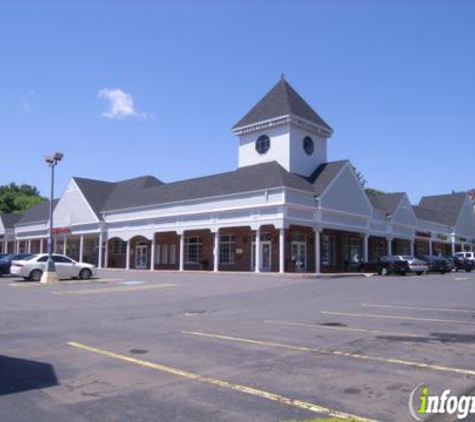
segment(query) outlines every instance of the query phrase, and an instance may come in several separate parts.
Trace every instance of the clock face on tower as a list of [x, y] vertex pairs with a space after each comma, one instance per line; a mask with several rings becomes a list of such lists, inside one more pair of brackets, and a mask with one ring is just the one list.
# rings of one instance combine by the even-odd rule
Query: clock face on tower
[[266, 135], [260, 135], [256, 141], [255, 146], [256, 151], [260, 154], [264, 154], [269, 150], [270, 146], [270, 138]]
[[308, 136], [306, 136], [303, 140], [303, 148], [306, 154], [308, 155], [312, 155], [314, 151], [314, 143], [312, 139]]

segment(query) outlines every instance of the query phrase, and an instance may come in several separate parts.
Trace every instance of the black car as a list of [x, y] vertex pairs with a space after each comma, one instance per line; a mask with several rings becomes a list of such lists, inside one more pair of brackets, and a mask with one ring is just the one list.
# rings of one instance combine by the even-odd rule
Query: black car
[[394, 274], [405, 275], [410, 272], [409, 263], [399, 257], [395, 256], [384, 256], [379, 258], [376, 262], [361, 263], [358, 269], [361, 272], [376, 272], [380, 275], [385, 275]]
[[475, 265], [473, 261], [469, 259], [462, 257], [457, 256], [453, 256], [452, 258], [455, 268], [456, 273], [460, 270], [465, 270], [466, 272], [470, 272], [474, 269]]
[[34, 254], [28, 253], [18, 253], [16, 254], [10, 254], [0, 259], [0, 276], [7, 275], [5, 274], [10, 274], [10, 270], [11, 264], [13, 260], [22, 260], [27, 258], [33, 255]]
[[452, 267], [447, 258], [440, 256], [432, 256], [426, 255], [428, 256], [423, 256], [421, 259], [425, 261], [428, 265], [429, 269], [428, 268], [428, 272], [444, 274], [451, 271]]

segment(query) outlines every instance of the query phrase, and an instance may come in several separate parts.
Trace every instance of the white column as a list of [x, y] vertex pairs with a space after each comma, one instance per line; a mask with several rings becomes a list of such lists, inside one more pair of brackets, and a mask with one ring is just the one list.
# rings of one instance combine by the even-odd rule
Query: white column
[[260, 251], [261, 247], [260, 240], [260, 226], [256, 231], [255, 250], [255, 267], [254, 271], [257, 273], [261, 272], [260, 271]]
[[103, 243], [104, 239], [103, 234], [101, 231], [99, 234], [99, 241], [98, 260], [98, 268], [103, 268]]
[[64, 236], [63, 239], [63, 255], [66, 255], [67, 251], [67, 236]]
[[364, 262], [368, 262], [369, 260], [369, 235], [367, 234], [365, 234], [364, 239], [364, 253], [363, 260]]
[[453, 256], [456, 252], [455, 251], [456, 248], [454, 247], [456, 246], [455, 243], [455, 239], [453, 236], [452, 241], [452, 254]]
[[219, 266], [219, 230], [217, 230], [214, 234], [214, 249], [213, 254], [214, 252], [214, 272], [218, 272]]
[[41, 255], [44, 251], [44, 239], [40, 239], [40, 247], [39, 252]]
[[282, 228], [279, 231], [279, 270], [280, 274], [285, 272], [285, 230], [286, 229]]
[[31, 253], [31, 240], [28, 240], [27, 245], [27, 253]]
[[429, 255], [432, 256], [433, 254], [433, 244], [431, 238], [429, 241]]
[[19, 241], [15, 241], [14, 248], [14, 253], [18, 253], [19, 249]]
[[179, 252], [179, 271], [184, 271], [184, 233], [183, 233], [179, 235], [180, 239]]
[[156, 246], [155, 235], [152, 236], [151, 249], [150, 265], [150, 269], [152, 272], [155, 268], [155, 264]]
[[8, 253], [8, 242], [9, 244], [8, 240], [5, 239], [4, 242], [4, 253]]
[[315, 230], [315, 273], [320, 275], [321, 271], [321, 243], [320, 239], [321, 233], [319, 229]]
[[109, 241], [108, 238], [105, 242], [105, 248], [104, 263], [103, 268], [108, 268], [108, 263], [109, 245]]
[[413, 256], [415, 255], [415, 240], [410, 240], [410, 255]]
[[126, 242], [126, 270], [129, 270], [130, 268], [130, 254], [131, 250], [130, 245], [130, 240], [129, 240], [127, 241]]
[[387, 251], [388, 255], [392, 255], [393, 251], [392, 253], [392, 240], [394, 240], [390, 237], [388, 237], [386, 238], [388, 247], [387, 246]]
[[83, 261], [84, 243], [84, 235], [81, 235], [80, 237], [79, 254], [79, 262], [82, 263]]

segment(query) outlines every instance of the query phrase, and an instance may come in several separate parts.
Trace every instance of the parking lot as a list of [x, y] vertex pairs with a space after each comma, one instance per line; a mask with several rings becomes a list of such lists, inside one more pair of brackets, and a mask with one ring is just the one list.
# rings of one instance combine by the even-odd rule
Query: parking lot
[[454, 394], [473, 394], [475, 390], [475, 273], [397, 277], [345, 277], [320, 279], [248, 274], [176, 273], [142, 271], [100, 271], [101, 279], [93, 281], [69, 281], [57, 286], [42, 286], [5, 277], [0, 279], [0, 318], [1, 336], [0, 367], [0, 421], [303, 421], [334, 416], [348, 420], [409, 421], [408, 401], [411, 390], [423, 382], [433, 390], [451, 389]]

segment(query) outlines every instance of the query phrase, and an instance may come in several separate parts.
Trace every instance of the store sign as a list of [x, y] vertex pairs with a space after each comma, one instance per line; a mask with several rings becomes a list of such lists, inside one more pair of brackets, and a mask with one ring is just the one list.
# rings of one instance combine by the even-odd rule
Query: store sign
[[424, 232], [418, 231], [415, 233], [417, 237], [431, 238], [431, 232]]
[[58, 228], [53, 228], [52, 231], [53, 234], [69, 234], [71, 232], [69, 227], [56, 227]]
[[463, 237], [457, 237], [457, 240], [460, 242], [467, 242], [467, 239]]
[[441, 234], [437, 235], [437, 238], [441, 240], [445, 241], [449, 238], [448, 237], [447, 235], [439, 235]]

